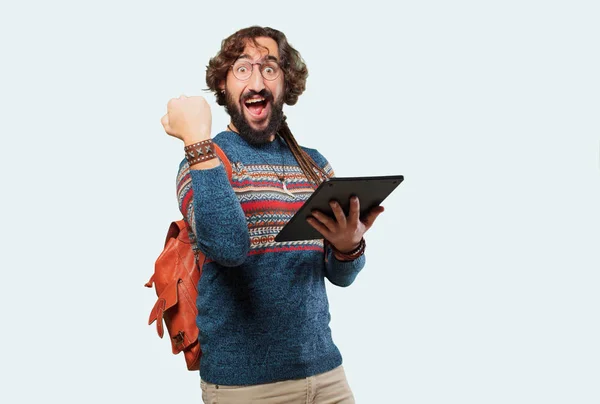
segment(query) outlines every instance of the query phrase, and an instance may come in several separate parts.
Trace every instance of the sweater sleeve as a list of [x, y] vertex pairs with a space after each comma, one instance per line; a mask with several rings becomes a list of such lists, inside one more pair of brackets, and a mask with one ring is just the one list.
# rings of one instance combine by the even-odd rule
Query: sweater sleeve
[[[364, 255], [352, 261], [340, 261], [335, 257], [331, 248], [326, 248], [325, 253], [327, 256], [325, 267], [325, 276], [331, 283], [337, 286], [346, 287], [352, 284], [359, 273], [365, 265], [366, 259]], [[335, 176], [334, 170], [324, 156], [314, 149], [306, 149], [317, 164], [321, 166], [329, 178], [331, 178]]]
[[179, 207], [191, 230], [195, 247], [204, 253], [206, 257], [224, 266], [237, 266], [243, 263], [249, 251], [250, 243], [246, 218], [239, 202], [232, 188], [223, 165], [211, 169], [201, 170], [190, 170], [187, 161], [183, 160], [180, 166], [177, 178], [177, 191]]
[[325, 267], [325, 275], [331, 283], [337, 286], [346, 287], [352, 284], [358, 274], [365, 265], [366, 259], [364, 255], [352, 261], [339, 261], [335, 257], [331, 248], [327, 248], [325, 252], [327, 255], [327, 261]]

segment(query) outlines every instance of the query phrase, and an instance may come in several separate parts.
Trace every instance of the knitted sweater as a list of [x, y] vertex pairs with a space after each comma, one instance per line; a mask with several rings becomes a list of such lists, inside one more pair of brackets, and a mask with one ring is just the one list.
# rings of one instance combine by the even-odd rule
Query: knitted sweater
[[[281, 138], [264, 145], [251, 145], [234, 132], [221, 132], [213, 140], [227, 155], [232, 165], [232, 180], [230, 184], [223, 166], [205, 170], [191, 170], [185, 160], [181, 163], [177, 179], [177, 189], [180, 209], [189, 225], [194, 248], [202, 251], [207, 258], [198, 286], [198, 317], [199, 339], [203, 353], [200, 365], [201, 379], [211, 383], [227, 385], [250, 385], [307, 377], [331, 370], [342, 363], [341, 355], [331, 337], [329, 308], [324, 279], [340, 286], [349, 286], [366, 262], [364, 256], [352, 262], [339, 262], [328, 249], [326, 263], [322, 239], [274, 243], [274, 237], [312, 193], [313, 189]], [[334, 173], [325, 158], [315, 150], [303, 148], [331, 177]], [[295, 196], [290, 196], [281, 188], [280, 174], [285, 175], [287, 187]]]

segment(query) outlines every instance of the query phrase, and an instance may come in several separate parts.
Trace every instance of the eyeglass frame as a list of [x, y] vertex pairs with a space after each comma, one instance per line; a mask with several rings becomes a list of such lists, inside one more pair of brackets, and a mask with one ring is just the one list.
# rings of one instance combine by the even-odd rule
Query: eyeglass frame
[[[283, 69], [275, 57], [271, 56], [268, 56], [259, 62], [252, 62], [243, 57], [236, 59], [233, 64], [230, 65], [230, 69], [231, 69], [234, 76], [238, 80], [242, 81], [246, 81], [250, 79], [254, 70], [254, 65], [259, 65], [259, 72], [262, 78], [269, 81], [273, 81], [277, 79], [280, 75]], [[251, 68], [250, 76], [246, 79], [240, 79], [236, 76], [233, 68], [236, 63], [241, 60], [244, 60], [244, 63], [250, 64]], [[276, 64], [279, 70], [277, 75], [275, 78], [269, 79], [264, 76], [262, 70], [262, 65], [267, 62], [272, 62]]]

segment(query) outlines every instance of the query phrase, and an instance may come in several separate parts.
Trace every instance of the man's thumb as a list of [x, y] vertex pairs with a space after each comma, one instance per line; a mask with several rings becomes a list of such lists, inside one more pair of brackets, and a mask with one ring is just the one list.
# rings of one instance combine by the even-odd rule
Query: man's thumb
[[165, 114], [161, 119], [161, 123], [168, 134], [171, 134], [170, 129], [168, 114]]

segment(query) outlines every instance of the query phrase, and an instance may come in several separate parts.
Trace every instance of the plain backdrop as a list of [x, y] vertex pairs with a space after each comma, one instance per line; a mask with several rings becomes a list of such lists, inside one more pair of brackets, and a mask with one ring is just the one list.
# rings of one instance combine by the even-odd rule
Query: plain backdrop
[[179, 218], [174, 179], [183, 153], [181, 141], [165, 135], [159, 122], [169, 99], [181, 95], [205, 95], [213, 107], [213, 133], [223, 130], [229, 119], [210, 93], [204, 92], [206, 63], [219, 49], [221, 40], [240, 28], [258, 24], [280, 29], [301, 53], [310, 71], [306, 90], [296, 106], [285, 108], [290, 126], [301, 144], [320, 149], [340, 176], [404, 174], [405, 181], [384, 204], [387, 209], [367, 236], [367, 265], [350, 288], [328, 287], [334, 340], [343, 354], [345, 369], [358, 403], [570, 403], [600, 403], [600, 274], [600, 102], [599, 7], [596, 1], [428, 1], [298, 2], [106, 1], [20, 1], [0, 5], [2, 147], [0, 153], [2, 184], [1, 234], [2, 238], [1, 402], [6, 403], [201, 402], [198, 373], [186, 371], [183, 357], [171, 355], [168, 339], [160, 340], [146, 320], [157, 296], [144, 285], [162, 248], [169, 222]]

